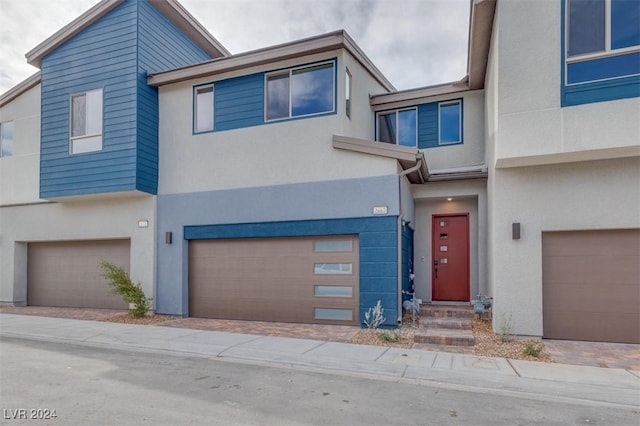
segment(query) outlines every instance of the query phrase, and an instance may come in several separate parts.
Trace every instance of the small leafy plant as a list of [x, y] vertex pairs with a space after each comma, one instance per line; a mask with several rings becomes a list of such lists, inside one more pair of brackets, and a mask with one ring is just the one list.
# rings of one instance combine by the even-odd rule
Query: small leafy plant
[[125, 302], [134, 306], [129, 311], [130, 315], [137, 318], [145, 316], [151, 307], [149, 301], [141, 287], [141, 283], [133, 283], [124, 269], [116, 265], [106, 261], [101, 261], [100, 266], [103, 271], [101, 276], [108, 280], [113, 294], [120, 295]]
[[370, 329], [376, 329], [387, 319], [383, 315], [384, 310], [381, 305], [381, 301], [379, 299], [376, 304], [374, 308], [370, 308], [365, 312], [364, 317], [365, 317], [364, 322], [366, 326]]
[[389, 343], [397, 343], [401, 341], [402, 337], [400, 330], [397, 329], [392, 331], [387, 331], [378, 333], [378, 337], [382, 340]]
[[529, 356], [536, 357], [534, 358], [539, 358], [541, 355], [543, 351], [544, 347], [542, 343], [534, 341], [529, 341], [523, 350], [523, 354]]
[[497, 333], [499, 335], [502, 342], [507, 342], [513, 340], [514, 332], [514, 327], [512, 319], [512, 313], [508, 317], [503, 314], [499, 323]]

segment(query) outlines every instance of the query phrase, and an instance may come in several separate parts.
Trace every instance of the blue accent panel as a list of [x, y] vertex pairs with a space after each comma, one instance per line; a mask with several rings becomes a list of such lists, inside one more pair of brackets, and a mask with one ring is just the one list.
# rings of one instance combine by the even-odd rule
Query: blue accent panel
[[[359, 314], [361, 324], [364, 320], [364, 313], [381, 299], [387, 326], [395, 326], [398, 315], [397, 304], [398, 299], [397, 276], [398, 271], [397, 234], [397, 217], [393, 216], [377, 217], [300, 221], [214, 225], [184, 226], [184, 236], [185, 240], [287, 237], [336, 235], [359, 235], [359, 267], [360, 271]], [[159, 290], [159, 303], [163, 297]], [[163, 307], [157, 306], [160, 311]]]
[[147, 85], [147, 73], [166, 70], [208, 60], [210, 56], [194, 43], [161, 13], [147, 1], [139, 1], [138, 36], [137, 100], [137, 118], [136, 189], [153, 194], [157, 194], [158, 170], [158, 89]]
[[[158, 100], [157, 89], [146, 85], [147, 72], [164, 70], [207, 60], [209, 56], [182, 33], [146, 0], [126, 0], [106, 15], [67, 41], [42, 59], [40, 197], [45, 199], [66, 196], [137, 190], [153, 194], [157, 192], [158, 166]], [[69, 155], [69, 112], [71, 95], [99, 88], [103, 88], [102, 151]]]
[[616, 49], [640, 45], [640, 1], [636, 0], [611, 0], [611, 48]]
[[640, 52], [628, 54], [573, 63], [567, 65], [567, 80], [568, 84], [596, 81], [624, 76], [630, 76], [640, 74]]
[[420, 149], [434, 147], [438, 147], [438, 104], [437, 102], [418, 105], [418, 146]]
[[258, 73], [250, 75], [239, 77], [221, 81], [215, 83], [214, 107], [215, 121], [214, 129], [220, 131], [260, 125], [264, 123], [264, 73]]
[[[126, 1], [43, 58], [41, 68], [42, 76], [40, 197], [44, 198], [132, 190], [136, 188], [136, 163], [122, 154], [135, 158], [136, 136], [136, 39], [137, 7], [135, 1]], [[69, 121], [70, 95], [103, 87], [103, 104], [102, 151], [75, 155], [69, 155]]]
[[[561, 92], [561, 106], [564, 107], [622, 99], [640, 97], [640, 75], [637, 75], [640, 58], [635, 54], [621, 55], [617, 57], [595, 59], [574, 64], [566, 65], [566, 45], [565, 41], [567, 4], [567, 0], [561, 0], [561, 24], [560, 28], [561, 34], [561, 68], [560, 72], [561, 78], [560, 88]], [[636, 68], [636, 75], [629, 76], [629, 72]], [[568, 85], [566, 83], [568, 78], [577, 83]], [[595, 77], [608, 79], [597, 81], [590, 81]], [[629, 62], [635, 55], [636, 65]], [[620, 69], [613, 66], [619, 60]], [[618, 19], [613, 17], [614, 21]]]
[[[399, 210], [399, 193], [398, 176], [393, 175], [365, 178], [213, 191], [184, 194], [160, 194], [157, 198], [157, 230], [160, 235], [168, 231], [173, 232], [174, 244], [168, 245], [160, 238], [157, 243], [157, 312], [178, 315], [187, 315], [187, 248], [184, 231], [191, 238], [211, 238], [210, 232], [218, 232], [219, 237], [235, 238], [240, 237], [268, 236], [276, 228], [281, 235], [352, 235], [358, 233], [357, 224], [366, 224], [366, 232], [360, 232], [361, 258], [368, 262], [387, 262], [390, 257], [397, 258], [397, 237], [394, 230], [389, 231], [389, 222], [395, 223]], [[388, 205], [389, 216], [371, 216], [372, 205]], [[389, 286], [390, 277], [370, 279], [377, 285]], [[301, 228], [302, 221], [314, 225]], [[370, 217], [370, 221], [362, 222], [362, 217]], [[397, 288], [397, 276], [392, 280]], [[274, 229], [270, 223], [279, 224]], [[239, 224], [236, 229], [232, 224]]]

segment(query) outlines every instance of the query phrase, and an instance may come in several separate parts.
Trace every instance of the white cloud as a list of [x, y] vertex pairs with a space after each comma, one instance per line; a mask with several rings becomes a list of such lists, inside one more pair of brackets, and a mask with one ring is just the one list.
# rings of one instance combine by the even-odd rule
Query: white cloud
[[[180, 0], [185, 8], [198, 20], [226, 47], [234, 54], [341, 29], [345, 29], [376, 65], [399, 90], [461, 79], [466, 71], [469, 0], [192, 0]], [[0, 65], [0, 94], [38, 70], [25, 63], [25, 54], [97, 2], [84, 0], [0, 0]]]

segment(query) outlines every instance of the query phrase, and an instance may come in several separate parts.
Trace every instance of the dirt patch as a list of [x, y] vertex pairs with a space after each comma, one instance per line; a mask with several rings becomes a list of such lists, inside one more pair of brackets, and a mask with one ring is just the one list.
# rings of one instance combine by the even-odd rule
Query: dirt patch
[[128, 314], [121, 314], [109, 317], [100, 321], [107, 322], [121, 323], [132, 324], [153, 325], [175, 319], [175, 317], [168, 315], [147, 315], [143, 317], [136, 318], [127, 313]]
[[[474, 354], [479, 356], [507, 358], [511, 359], [547, 362], [553, 362], [551, 355], [547, 352], [542, 341], [533, 339], [523, 340], [514, 338], [504, 339], [493, 332], [491, 320], [473, 318], [473, 332], [475, 339]], [[374, 330], [364, 329], [358, 332], [351, 341], [351, 343], [381, 346], [404, 348], [412, 348], [414, 343], [413, 338], [414, 330], [410, 319], [405, 319], [401, 327], [397, 330]], [[447, 345], [440, 345], [439, 348], [442, 352], [447, 350]], [[524, 352], [527, 348], [530, 353], [537, 353], [538, 357]]]

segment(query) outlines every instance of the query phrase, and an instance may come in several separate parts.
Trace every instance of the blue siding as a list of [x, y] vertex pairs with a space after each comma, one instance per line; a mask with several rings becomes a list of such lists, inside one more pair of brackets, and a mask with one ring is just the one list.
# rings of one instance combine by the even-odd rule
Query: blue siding
[[[411, 285], [410, 274], [413, 273], [413, 255], [414, 231], [408, 226], [404, 225], [402, 229], [402, 290], [408, 293], [413, 290]], [[403, 294], [402, 301], [412, 298], [407, 294]]]
[[[208, 55], [192, 42], [146, 0], [127, 0], [42, 59], [42, 73], [40, 197], [46, 198], [136, 190], [154, 194], [157, 190], [158, 168], [158, 90], [146, 84], [147, 73], [169, 69], [210, 59]], [[103, 88], [103, 127], [101, 151], [74, 155], [69, 154], [69, 121], [70, 95], [98, 88]]]
[[360, 251], [359, 315], [361, 324], [364, 320], [364, 313], [380, 300], [383, 306], [386, 326], [395, 326], [398, 315], [397, 305], [398, 299], [397, 275], [398, 271], [397, 232], [397, 217], [393, 216], [379, 217], [315, 220], [221, 225], [184, 226], [184, 236], [185, 240], [208, 239], [256, 238], [336, 235], [358, 235]]
[[[135, 189], [136, 163], [131, 161], [126, 156], [135, 155], [136, 140], [135, 105], [136, 33], [137, 8], [134, 2], [129, 1], [122, 4], [42, 59], [41, 163], [40, 186], [41, 198], [99, 193]], [[69, 107], [71, 95], [103, 87], [103, 151], [74, 155], [69, 155]]]
[[173, 24], [147, 1], [141, 1], [137, 3], [139, 8], [138, 23], [138, 56], [137, 79], [137, 118], [136, 189], [153, 194], [157, 194], [158, 170], [158, 109], [158, 89], [147, 85], [147, 73], [157, 72], [203, 61], [210, 59], [209, 55], [196, 45]]
[[418, 147], [422, 149], [423, 148], [437, 147], [439, 145], [438, 140], [438, 102], [423, 104], [418, 106]]
[[215, 83], [214, 108], [215, 120], [214, 129], [220, 131], [260, 125], [264, 123], [264, 72], [240, 77], [220, 81]]

